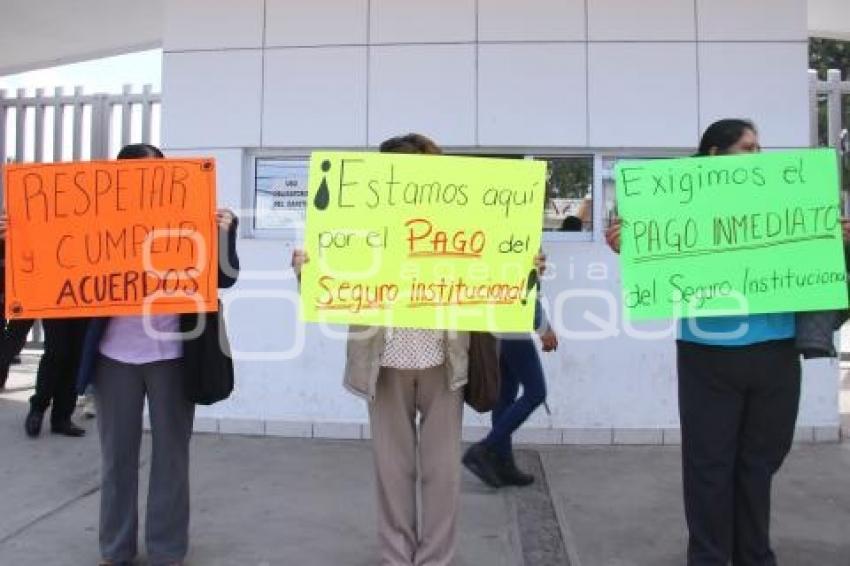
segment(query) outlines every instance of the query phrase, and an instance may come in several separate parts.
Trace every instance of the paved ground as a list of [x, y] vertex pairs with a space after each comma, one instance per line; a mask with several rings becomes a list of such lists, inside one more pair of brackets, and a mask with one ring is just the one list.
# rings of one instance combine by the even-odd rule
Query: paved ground
[[[671, 447], [548, 447], [523, 450], [521, 463], [545, 479], [531, 489], [491, 491], [465, 475], [463, 487], [458, 566], [682, 566], [685, 538], [680, 495], [679, 450]], [[369, 445], [364, 443], [200, 435], [193, 440], [193, 510], [191, 566], [369, 566], [375, 564], [373, 481]], [[0, 566], [92, 566], [97, 560], [98, 451], [92, 422], [86, 425], [92, 434], [81, 440], [45, 436], [35, 442], [24, 438], [22, 424], [30, 377], [19, 373], [10, 384], [12, 390], [0, 396]], [[774, 537], [782, 566], [850, 566], [850, 443], [796, 447], [778, 479], [775, 491]]]

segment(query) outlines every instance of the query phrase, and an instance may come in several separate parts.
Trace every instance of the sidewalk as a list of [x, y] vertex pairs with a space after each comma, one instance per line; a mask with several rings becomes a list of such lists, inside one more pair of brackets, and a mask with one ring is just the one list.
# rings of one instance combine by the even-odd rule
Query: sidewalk
[[[682, 566], [686, 538], [680, 492], [679, 449], [674, 447], [548, 447], [523, 449], [520, 463], [545, 477], [531, 489], [491, 491], [464, 474], [457, 566]], [[198, 435], [193, 440], [193, 515], [190, 566], [370, 566], [376, 564], [372, 462], [368, 443]], [[97, 562], [98, 452], [94, 422], [86, 423], [89, 433], [85, 439], [65, 439], [46, 434], [36, 441], [25, 438], [22, 427], [28, 384], [24, 375], [16, 375], [9, 386], [21, 389], [0, 396], [0, 566], [87, 566]], [[776, 483], [774, 513], [774, 541], [782, 566], [848, 566], [850, 562], [850, 444], [797, 445]], [[145, 460], [141, 476], [148, 475]]]

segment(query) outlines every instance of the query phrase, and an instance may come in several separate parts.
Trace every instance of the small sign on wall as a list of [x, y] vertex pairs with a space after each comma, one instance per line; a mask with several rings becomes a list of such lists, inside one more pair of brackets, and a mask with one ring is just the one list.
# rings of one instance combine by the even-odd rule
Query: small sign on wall
[[303, 229], [306, 214], [308, 161], [304, 160], [282, 159], [273, 158], [265, 159], [261, 158], [256, 160], [255, 183], [255, 215], [254, 228], [258, 230], [280, 230]]

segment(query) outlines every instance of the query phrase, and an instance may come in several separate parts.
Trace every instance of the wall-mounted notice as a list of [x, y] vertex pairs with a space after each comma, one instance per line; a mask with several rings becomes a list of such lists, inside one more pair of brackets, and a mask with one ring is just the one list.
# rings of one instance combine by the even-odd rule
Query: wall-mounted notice
[[258, 230], [275, 230], [288, 229], [303, 230], [306, 212], [308, 163], [306, 160], [259, 158], [256, 160], [255, 179], [255, 221], [254, 228]]
[[621, 248], [624, 306], [629, 319], [641, 319], [822, 310], [847, 307], [848, 295], [840, 218], [838, 174], [835, 151], [827, 149], [714, 157], [622, 162], [616, 166], [618, 208], [623, 222]]
[[218, 241], [215, 219], [216, 201], [215, 161], [211, 159], [170, 160], [165, 159], [6, 166], [5, 172], [6, 206], [10, 224], [6, 242], [6, 313], [8, 318], [53, 318], [216, 311], [217, 307]]
[[341, 153], [317, 152], [311, 158], [305, 246], [311, 258], [302, 275], [302, 314], [306, 321], [442, 329], [508, 331], [531, 331], [537, 279], [532, 260], [540, 248], [546, 167], [542, 161], [370, 153]]

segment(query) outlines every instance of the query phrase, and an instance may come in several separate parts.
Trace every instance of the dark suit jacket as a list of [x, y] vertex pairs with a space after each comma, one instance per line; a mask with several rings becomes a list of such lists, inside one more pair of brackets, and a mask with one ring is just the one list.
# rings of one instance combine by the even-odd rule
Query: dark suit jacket
[[[77, 380], [78, 391], [82, 394], [93, 379], [96, 363], [99, 356], [99, 347], [108, 325], [110, 319], [106, 317], [90, 319], [88, 323]], [[229, 288], [236, 283], [240, 267], [236, 246], [236, 238], [238, 219], [234, 219], [229, 231], [219, 233], [219, 255], [218, 288]], [[196, 328], [198, 324], [203, 324], [201, 336], [188, 340], [184, 338], [184, 356], [190, 356], [199, 349], [192, 348], [190, 341], [203, 340], [205, 332], [217, 332], [217, 326], [206, 324], [200, 318], [210, 316], [206, 313], [192, 313], [180, 315], [180, 330], [185, 334], [185, 330]], [[197, 360], [187, 360], [185, 366], [192, 367], [198, 367]]]

